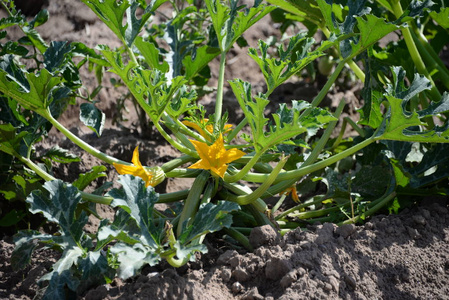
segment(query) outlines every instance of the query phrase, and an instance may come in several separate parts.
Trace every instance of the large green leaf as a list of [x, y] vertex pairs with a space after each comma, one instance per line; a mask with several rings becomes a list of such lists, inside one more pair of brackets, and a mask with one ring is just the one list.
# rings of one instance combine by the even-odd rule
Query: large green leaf
[[140, 230], [140, 238], [143, 244], [152, 248], [157, 248], [159, 243], [159, 238], [160, 232], [155, 232], [158, 228], [154, 223], [153, 213], [154, 205], [159, 199], [158, 195], [151, 186], [147, 188], [145, 186], [145, 182], [140, 178], [129, 175], [121, 175], [118, 182], [122, 184], [122, 189], [113, 189], [107, 194], [115, 199], [110, 203], [114, 207], [119, 207], [126, 211], [136, 222]]
[[79, 260], [79, 269], [82, 273], [80, 284], [78, 291], [82, 292], [90, 287], [95, 287], [101, 284], [106, 283], [106, 278], [112, 279], [115, 274], [115, 270], [110, 267], [107, 260], [106, 256], [99, 251], [89, 251], [86, 256]]
[[156, 254], [153, 248], [149, 248], [139, 243], [132, 245], [122, 243], [118, 243], [109, 249], [111, 253], [117, 255], [117, 258], [120, 264], [117, 271], [117, 275], [122, 279], [126, 279], [135, 275], [143, 266], [147, 264], [152, 265], [156, 265], [160, 260], [160, 256]]
[[44, 234], [37, 231], [29, 230], [18, 232], [14, 237], [15, 248], [11, 256], [11, 264], [14, 270], [22, 269], [30, 263], [32, 253], [39, 244], [34, 242], [37, 240], [42, 241], [53, 241], [54, 237], [49, 234]]
[[[283, 83], [292, 76], [296, 74], [317, 58], [325, 54], [322, 51], [324, 47], [321, 47], [317, 50], [313, 51], [309, 51], [314, 41], [312, 38], [308, 38], [305, 33], [301, 33], [289, 39], [290, 40], [285, 50], [281, 44], [277, 50], [279, 58], [269, 57], [268, 54], [268, 45], [263, 41], [259, 41], [259, 45], [260, 57], [258, 54], [256, 49], [252, 48], [249, 49], [249, 54], [256, 62], [259, 66], [264, 76], [268, 90], [267, 95], [271, 94], [274, 90], [277, 87]], [[330, 46], [327, 42], [325, 48]]]
[[229, 1], [229, 6], [220, 1], [206, 0], [207, 8], [212, 19], [212, 23], [219, 42], [220, 49], [224, 52], [227, 52], [244, 32], [253, 25], [277, 7], [264, 5], [260, 0], [255, 1], [254, 6], [242, 11], [236, 0]]
[[103, 47], [102, 52], [107, 60], [112, 66], [112, 72], [116, 73], [121, 78], [140, 105], [145, 111], [154, 123], [157, 123], [167, 107], [173, 99], [173, 97], [186, 82], [183, 76], [172, 78], [170, 82], [162, 72], [157, 69], [149, 70], [144, 70], [137, 66], [131, 62], [125, 65], [122, 60], [121, 54], [113, 51]]
[[194, 54], [187, 55], [183, 58], [182, 62], [185, 68], [185, 75], [186, 79], [191, 79], [211, 61], [220, 54], [220, 50], [218, 48], [207, 46], [209, 45], [204, 45], [195, 50]]
[[145, 62], [152, 68], [159, 69], [162, 73], [166, 73], [169, 69], [169, 65], [166, 61], [160, 62], [160, 52], [154, 44], [148, 41], [146, 41], [141, 37], [137, 37], [135, 41], [135, 45], [139, 50], [142, 55], [145, 59]]
[[[129, 47], [133, 44], [135, 39], [154, 11], [158, 7], [167, 0], [160, 0], [152, 1], [149, 5], [145, 6], [145, 1], [127, 0], [122, 1], [110, 0], [82, 0], [82, 2], [86, 4], [116, 35], [120, 39]], [[143, 14], [138, 14], [136, 13], [139, 8], [143, 9]], [[126, 24], [123, 23], [126, 19]], [[139, 15], [140, 18], [136, 17]]]
[[232, 223], [232, 217], [229, 213], [233, 211], [237, 211], [239, 208], [238, 204], [227, 201], [220, 201], [216, 204], [209, 203], [201, 205], [191, 224], [185, 227], [178, 239], [181, 244], [186, 244], [199, 237], [206, 234], [218, 231], [224, 228], [229, 228]]
[[[290, 139], [302, 133], [307, 132], [312, 135], [319, 129], [329, 122], [336, 119], [327, 111], [320, 108], [312, 108], [310, 104], [305, 101], [293, 101], [293, 109], [289, 110], [283, 105], [283, 111], [272, 115], [274, 123], [267, 130], [268, 120], [264, 115], [265, 108], [269, 102], [263, 94], [252, 97], [251, 92], [251, 84], [239, 80], [230, 81], [231, 87], [238, 100], [240, 105], [251, 128], [253, 137], [252, 141], [256, 151], [265, 151], [274, 146], [283, 143], [288, 143]], [[305, 116], [300, 115], [306, 109], [310, 109], [310, 113]]]
[[43, 187], [48, 191], [48, 195], [39, 190], [33, 192], [25, 201], [30, 204], [30, 211], [33, 213], [42, 213], [49, 221], [57, 223], [61, 228], [65, 235], [71, 238], [75, 244], [78, 242], [82, 234], [82, 222], [87, 222], [87, 219], [80, 217], [75, 220], [75, 212], [77, 205], [81, 200], [81, 196], [77, 188], [71, 185], [58, 180], [54, 180], [45, 183]]
[[26, 79], [29, 87], [19, 83], [16, 79], [11, 77], [6, 71], [0, 69], [0, 91], [15, 100], [28, 110], [39, 111], [48, 107], [51, 101], [51, 92], [61, 83], [61, 79], [53, 76], [46, 69], [42, 69], [38, 75], [31, 73], [25, 74]]

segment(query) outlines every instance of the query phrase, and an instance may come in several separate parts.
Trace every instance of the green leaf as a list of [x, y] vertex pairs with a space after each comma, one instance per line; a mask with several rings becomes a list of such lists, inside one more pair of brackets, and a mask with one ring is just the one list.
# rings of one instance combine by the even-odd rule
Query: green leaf
[[[293, 106], [292, 110], [288, 110], [284, 105], [279, 113], [271, 115], [275, 123], [267, 130], [268, 119], [264, 117], [265, 107], [269, 102], [263, 94], [254, 97], [254, 102], [251, 93], [251, 84], [239, 80], [230, 81], [231, 87], [250, 125], [253, 137], [253, 142], [256, 152], [263, 152], [276, 145], [287, 142], [292, 138], [302, 133], [308, 132], [311, 135], [315, 134], [317, 130], [329, 122], [336, 119], [330, 113], [323, 109], [317, 108], [311, 108], [311, 105], [305, 101], [293, 101]], [[306, 109], [311, 109], [310, 113], [304, 117], [299, 115]]]
[[239, 210], [239, 205], [235, 203], [227, 201], [220, 201], [215, 204], [209, 203], [201, 205], [191, 224], [184, 229], [181, 235], [178, 239], [180, 243], [184, 244], [184, 245], [201, 236], [210, 233], [218, 231], [224, 228], [229, 228], [232, 223], [232, 216], [230, 212]]
[[36, 47], [41, 53], [45, 53], [46, 49], [47, 51], [48, 46], [37, 31], [31, 26], [25, 26], [21, 28], [26, 35], [26, 36], [34, 47]]
[[19, 151], [20, 151], [20, 144], [23, 138], [23, 137], [27, 135], [27, 132], [23, 132], [17, 133], [15, 127], [10, 124], [0, 124], [0, 150], [13, 156], [17, 156]]
[[[292, 76], [296, 74], [317, 58], [325, 54], [321, 52], [323, 47], [310, 53], [309, 50], [313, 44], [314, 40], [306, 37], [306, 33], [301, 33], [291, 38], [285, 50], [281, 44], [277, 50], [279, 58], [280, 59], [268, 57], [268, 45], [263, 41], [259, 41], [259, 50], [262, 56], [259, 56], [256, 49], [252, 48], [249, 49], [249, 56], [253, 58], [259, 66], [264, 76], [268, 89], [267, 95], [272, 93], [274, 89], [283, 83]], [[325, 47], [330, 47], [327, 43]]]
[[115, 0], [80, 0], [84, 3], [98, 16], [103, 23], [104, 23], [113, 31], [115, 35], [125, 43], [126, 39], [125, 39], [127, 24], [122, 26], [125, 13], [127, 9], [131, 6], [130, 1], [126, 0], [118, 2]]
[[78, 291], [82, 292], [88, 289], [88, 288], [100, 285], [106, 283], [105, 277], [109, 278], [113, 278], [115, 274], [115, 270], [110, 267], [107, 260], [106, 256], [102, 255], [100, 251], [90, 251], [85, 258], [80, 259], [78, 265], [79, 265], [79, 269], [82, 273], [80, 284]]
[[21, 84], [16, 78], [12, 77], [4, 70], [0, 70], [0, 91], [20, 103], [24, 108], [38, 112], [48, 107], [51, 101], [52, 91], [56, 90], [57, 86], [61, 83], [61, 78], [53, 77], [47, 69], [42, 69], [38, 75], [31, 73], [25, 74], [28, 86]]
[[137, 47], [144, 58], [146, 63], [152, 68], [160, 70], [162, 73], [166, 73], [169, 69], [169, 65], [166, 61], [160, 62], [160, 52], [154, 44], [148, 41], [146, 41], [141, 37], [137, 37], [135, 41], [135, 46]]
[[407, 109], [409, 100], [421, 92], [430, 88], [430, 83], [424, 76], [416, 75], [409, 88], [406, 88], [404, 83], [405, 77], [405, 73], [399, 68], [394, 68], [394, 79], [393, 84], [388, 86], [387, 93], [385, 96], [389, 104], [389, 108], [384, 118], [382, 125], [376, 133], [377, 139], [381, 139], [416, 142], [428, 142], [445, 143], [449, 142], [449, 122], [446, 120], [442, 126], [436, 125], [432, 130], [423, 130], [421, 126], [426, 125], [424, 117], [431, 116], [446, 112], [449, 107], [449, 96], [446, 92], [440, 101], [436, 103], [432, 102], [428, 108], [420, 111], [410, 111]]
[[16, 25], [26, 22], [23, 18], [23, 17], [19, 15], [14, 15], [16, 16], [12, 16], [5, 18], [0, 19], [0, 30]]
[[[77, 265], [80, 258], [82, 258], [84, 253], [83, 249], [75, 246], [75, 247], [66, 248], [62, 255], [62, 256], [53, 266], [53, 271], [47, 274], [40, 278], [39, 282], [45, 281], [49, 281], [49, 284], [45, 292], [43, 299], [60, 299], [58, 298], [52, 298], [54, 297], [58, 297], [61, 295], [66, 295], [66, 290], [67, 286], [71, 291], [76, 291], [80, 283], [78, 279], [74, 275], [72, 271], [72, 266]], [[66, 297], [60, 298], [62, 299]]]
[[72, 47], [70, 43], [66, 41], [56, 42], [57, 41], [52, 41], [47, 49], [43, 55], [44, 57], [44, 66], [49, 72], [54, 73], [61, 70], [65, 68], [70, 54], [72, 50]]
[[298, 0], [268, 0], [269, 3], [279, 7], [288, 12], [294, 15], [302, 18], [319, 25], [321, 27], [324, 20], [323, 16], [315, 0], [306, 1]]
[[2, 45], [1, 44], [0, 56], [2, 56], [8, 54], [12, 54], [20, 56], [25, 56], [27, 55], [29, 51], [24, 47], [20, 45], [17, 42], [9, 41], [6, 44]]
[[[119, 39], [129, 47], [133, 45], [135, 39], [154, 11], [162, 4], [167, 0], [162, 0], [152, 1], [149, 6], [144, 7], [145, 3], [144, 1], [126, 0], [118, 2], [115, 0], [83, 0], [81, 1], [91, 8], [94, 13], [112, 30]], [[139, 7], [144, 10], [142, 14], [139, 14], [140, 18], [137, 18], [137, 11]], [[123, 25], [125, 18], [126, 13], [126, 24]]]
[[221, 53], [219, 48], [212, 47], [205, 45], [198, 48], [193, 54], [185, 56], [182, 61], [185, 68], [185, 76], [187, 80], [191, 79], [211, 61]]
[[141, 178], [137, 178], [131, 175], [120, 175], [118, 182], [122, 184], [122, 189], [113, 189], [107, 194], [115, 199], [110, 203], [114, 207], [120, 207], [130, 214], [131, 218], [135, 220], [140, 230], [140, 238], [143, 244], [153, 248], [157, 248], [159, 242], [156, 237], [160, 235], [160, 232], [157, 232], [158, 228], [154, 223], [153, 212], [154, 204], [158, 201], [159, 197], [158, 195], [150, 185], [147, 189], [144, 182]]
[[371, 14], [367, 14], [364, 18], [360, 17], [356, 17], [357, 23], [358, 28], [360, 32], [359, 38], [356, 44], [352, 44], [352, 49], [348, 51], [344, 58], [350, 55], [352, 57], [361, 53], [365, 50], [383, 37], [392, 32], [400, 28], [400, 26], [391, 23], [387, 23], [385, 19], [377, 17]]
[[179, 92], [172, 100], [170, 105], [167, 106], [166, 112], [172, 117], [177, 118], [188, 111], [196, 108], [195, 102], [197, 99], [197, 94], [195, 90], [187, 91], [186, 85], [185, 87], [180, 88]]
[[449, 7], [442, 7], [439, 12], [433, 11], [430, 12], [430, 16], [441, 26], [446, 29], [449, 29]]
[[43, 234], [37, 231], [28, 230], [26, 231], [19, 231], [14, 237], [15, 248], [11, 256], [11, 264], [14, 270], [18, 270], [22, 269], [30, 263], [32, 253], [39, 243], [35, 243], [36, 240], [43, 241], [52, 241], [54, 236], [47, 234]]
[[81, 196], [77, 188], [71, 185], [58, 180], [54, 180], [45, 183], [43, 187], [48, 191], [48, 195], [39, 190], [32, 192], [30, 196], [25, 201], [30, 204], [30, 212], [35, 213], [42, 213], [49, 221], [57, 223], [61, 228], [65, 235], [69, 236], [76, 243], [81, 238], [82, 232], [82, 228], [78, 228], [83, 221], [87, 222], [87, 218], [85, 221], [81, 216], [75, 221], [75, 212], [77, 205], [81, 200]]
[[126, 244], [121, 243], [117, 243], [109, 249], [111, 253], [117, 255], [117, 258], [120, 264], [116, 274], [122, 279], [126, 279], [133, 276], [137, 274], [142, 267], [147, 264], [154, 266], [160, 261], [160, 256], [154, 252], [154, 248], [149, 248], [139, 243], [135, 244], [131, 246]]
[[46, 152], [43, 156], [60, 163], [64, 163], [79, 162], [80, 158], [75, 155], [68, 150], [61, 148], [58, 146], [54, 146]]
[[104, 172], [108, 169], [104, 166], [94, 166], [91, 170], [84, 174], [80, 174], [78, 179], [77, 180], [73, 182], [73, 187], [74, 186], [80, 190], [84, 190], [90, 183], [98, 178], [102, 177], [106, 177], [106, 173]]
[[131, 62], [125, 65], [122, 60], [120, 53], [111, 51], [105, 48], [101, 51], [110, 64], [111, 64], [113, 69], [111, 71], [119, 75], [130, 91], [154, 123], [158, 123], [162, 114], [170, 103], [174, 96], [187, 81], [181, 76], [176, 77], [171, 79], [170, 83], [163, 73], [156, 69], [150, 70], [143, 70]]
[[97, 53], [92, 49], [88, 47], [84, 44], [80, 42], [73, 42], [71, 43], [72, 49], [72, 54], [75, 56], [79, 56], [87, 58], [92, 62], [100, 66], [107, 67], [111, 66], [110, 65], [103, 57], [103, 56]]
[[236, 40], [249, 28], [277, 7], [264, 5], [260, 5], [261, 1], [256, 1], [253, 7], [241, 11], [236, 0], [231, 0], [229, 8], [220, 1], [206, 0], [207, 8], [212, 19], [212, 23], [219, 41], [219, 45], [222, 52], [227, 52], [233, 45]]
[[39, 12], [33, 19], [29, 24], [31, 27], [35, 28], [42, 25], [48, 21], [49, 17], [49, 12], [45, 9], [44, 9], [40, 11]]
[[101, 136], [104, 127], [105, 119], [105, 114], [100, 110], [96, 107], [94, 103], [82, 103], [80, 106], [80, 120], [89, 128], [96, 133], [98, 137]]

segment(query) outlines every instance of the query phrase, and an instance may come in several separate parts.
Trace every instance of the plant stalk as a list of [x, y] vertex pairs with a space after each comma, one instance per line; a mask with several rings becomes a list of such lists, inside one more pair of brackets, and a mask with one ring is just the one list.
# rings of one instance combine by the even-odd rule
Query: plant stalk
[[224, 50], [222, 53], [221, 51], [220, 62], [219, 75], [218, 79], [217, 92], [215, 107], [215, 131], [218, 132], [221, 119], [223, 102], [224, 77], [226, 64], [226, 53]]

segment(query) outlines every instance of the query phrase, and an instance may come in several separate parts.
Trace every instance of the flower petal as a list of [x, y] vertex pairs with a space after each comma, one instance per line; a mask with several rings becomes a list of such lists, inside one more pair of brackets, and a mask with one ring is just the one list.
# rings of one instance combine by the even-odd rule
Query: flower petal
[[224, 175], [227, 169], [227, 165], [224, 164], [219, 167], [218, 168], [214, 167], [211, 168], [211, 171], [222, 178], [224, 178]]
[[229, 163], [238, 159], [245, 155], [246, 153], [238, 149], [234, 148], [227, 150], [225, 154], [222, 156], [221, 161], [224, 163]]
[[124, 175], [124, 174], [128, 174], [135, 175], [136, 172], [138, 167], [134, 166], [125, 165], [121, 164], [113, 163], [113, 165], [119, 174]]
[[140, 161], [139, 156], [138, 146], [137, 146], [134, 151], [133, 153], [132, 162], [135, 166], [140, 167], [142, 167], [142, 165]]

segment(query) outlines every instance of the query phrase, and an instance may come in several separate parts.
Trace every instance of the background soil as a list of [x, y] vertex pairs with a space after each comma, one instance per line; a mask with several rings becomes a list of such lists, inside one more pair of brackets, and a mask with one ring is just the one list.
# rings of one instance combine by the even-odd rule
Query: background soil
[[[94, 288], [82, 295], [82, 299], [443, 299], [449, 299], [449, 219], [447, 198], [437, 199], [427, 199], [414, 208], [402, 211], [399, 215], [375, 216], [363, 226], [346, 225], [338, 228], [332, 224], [316, 224], [304, 230], [298, 229], [281, 238], [272, 229], [264, 227], [253, 230], [250, 239], [256, 249], [252, 254], [224, 243], [218, 234], [208, 240], [209, 253], [198, 257], [197, 261], [179, 269], [174, 269], [165, 264], [143, 268], [142, 274], [125, 281], [116, 278], [112, 283]], [[126, 124], [129, 130], [113, 125], [108, 121], [103, 135], [99, 138], [78, 121], [79, 112], [74, 105], [60, 119], [68, 128], [102, 151], [124, 160], [130, 160], [134, 146], [139, 144], [142, 162], [147, 165], [157, 165], [179, 156], [178, 152], [156, 137], [151, 140], [142, 138], [142, 133], [132, 128], [135, 115], [131, 110]], [[50, 0], [41, 2], [50, 12], [50, 21], [37, 29], [46, 41], [57, 40], [80, 41], [91, 47], [98, 44], [119, 45], [110, 30], [79, 0]], [[14, 247], [11, 237], [4, 237], [0, 242], [0, 299], [32, 299], [38, 292], [36, 280], [49, 271], [59, 255], [55, 252], [38, 250], [34, 253], [32, 264], [24, 270], [14, 272], [8, 260]], [[67, 166], [59, 166], [55, 171], [57, 177], [72, 182], [80, 172], [84, 172], [100, 162], [80, 150], [55, 130], [36, 150], [41, 151], [56, 144], [69, 149], [81, 157], [81, 162]], [[264, 81], [255, 64], [246, 54], [247, 49], [234, 48], [229, 55], [227, 79], [238, 78], [251, 82], [256, 89], [264, 90]], [[289, 82], [278, 89], [272, 99], [274, 104], [295, 99], [311, 100], [319, 89], [320, 81], [309, 83], [297, 79]], [[104, 87], [98, 96], [99, 105], [110, 121], [117, 112], [116, 101], [124, 91], [114, 89], [108, 82], [109, 74], [104, 83]], [[257, 41], [279, 33], [268, 17], [245, 34], [250, 46], [256, 46]], [[346, 114], [352, 116], [358, 104], [357, 93], [359, 86], [333, 91], [327, 100], [330, 105], [344, 98], [352, 107]], [[229, 112], [232, 120], [239, 120], [241, 112], [235, 111], [236, 103], [228, 90], [225, 99], [225, 107]], [[159, 191], [173, 191], [189, 187], [191, 181], [187, 180], [168, 181]], [[200, 100], [206, 107], [214, 101], [213, 93]], [[94, 82], [94, 76], [87, 72], [82, 74], [84, 82]], [[115, 181], [117, 174], [110, 168], [106, 180]], [[112, 213], [108, 207], [98, 207], [104, 217]], [[87, 230], [94, 228], [97, 222], [92, 219]], [[217, 64], [213, 64], [212, 71], [217, 70]], [[23, 7], [30, 10], [34, 7]]]

